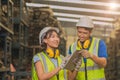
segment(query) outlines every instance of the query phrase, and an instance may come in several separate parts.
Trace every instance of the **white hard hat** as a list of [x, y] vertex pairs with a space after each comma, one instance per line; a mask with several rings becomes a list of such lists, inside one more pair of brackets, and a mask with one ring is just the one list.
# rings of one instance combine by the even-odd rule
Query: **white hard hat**
[[42, 42], [42, 41], [45, 36], [47, 31], [52, 30], [50, 29], [57, 31], [55, 32], [59, 33], [59, 29], [54, 27], [46, 27], [42, 29], [39, 34], [39, 42], [41, 46]]
[[88, 18], [90, 17], [85, 16], [83, 17], [81, 17], [77, 23], [76, 26], [79, 27], [94, 28], [93, 22], [92, 19]]

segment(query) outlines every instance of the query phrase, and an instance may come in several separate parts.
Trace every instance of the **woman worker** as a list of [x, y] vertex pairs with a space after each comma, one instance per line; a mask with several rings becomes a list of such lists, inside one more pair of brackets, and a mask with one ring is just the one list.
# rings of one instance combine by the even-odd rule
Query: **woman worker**
[[72, 71], [65, 70], [64, 68], [67, 61], [66, 60], [68, 59], [62, 59], [63, 56], [60, 55], [58, 48], [60, 41], [59, 35], [58, 32], [59, 34], [59, 29], [54, 27], [47, 27], [43, 28], [40, 32], [39, 37], [39, 42], [42, 49], [42, 51], [41, 52], [36, 54], [33, 58], [32, 63], [32, 80], [74, 80], [78, 71], [79, 68], [81, 64], [81, 60], [78, 61], [74, 70]]

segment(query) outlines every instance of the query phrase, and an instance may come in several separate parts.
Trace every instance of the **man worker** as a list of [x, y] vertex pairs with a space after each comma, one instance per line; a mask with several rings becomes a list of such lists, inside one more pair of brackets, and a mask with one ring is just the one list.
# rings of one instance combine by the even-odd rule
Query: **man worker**
[[75, 53], [73, 52], [77, 50], [82, 50], [81, 55], [83, 56], [82, 63], [82, 64], [79, 70], [77, 75], [76, 80], [106, 80], [105, 77], [104, 68], [106, 67], [107, 63], [107, 51], [105, 42], [102, 40], [91, 36], [92, 31], [94, 27], [92, 19], [88, 18], [90, 17], [85, 16], [83, 18], [82, 16], [78, 22], [77, 22], [76, 26], [78, 38], [77, 41], [76, 41], [72, 44], [70, 45], [69, 50], [69, 54]]

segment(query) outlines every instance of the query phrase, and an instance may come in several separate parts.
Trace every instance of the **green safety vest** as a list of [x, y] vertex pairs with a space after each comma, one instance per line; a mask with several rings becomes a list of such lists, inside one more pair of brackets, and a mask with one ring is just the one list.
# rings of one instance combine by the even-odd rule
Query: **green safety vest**
[[[39, 57], [42, 64], [45, 72], [49, 72], [53, 70], [54, 68], [55, 70], [55, 66], [47, 55], [43, 52], [39, 53], [36, 55]], [[66, 77], [67, 73], [66, 70], [60, 70], [57, 77], [57, 75], [56, 75], [50, 78], [49, 80], [67, 80], [67, 75]], [[38, 78], [35, 68], [34, 62], [32, 59], [32, 80], [38, 80]], [[62, 61], [60, 56], [59, 58], [58, 56], [57, 61], [58, 59], [58, 65], [60, 65]]]
[[[87, 59], [87, 79], [90, 80], [107, 80], [105, 79], [104, 68], [99, 67], [99, 66], [90, 59]], [[98, 56], [98, 52], [99, 44], [100, 39], [94, 38], [92, 38], [91, 44], [88, 51], [93, 54], [97, 56]], [[78, 80], [85, 80], [85, 66], [83, 58], [82, 60], [82, 64], [76, 78]], [[71, 50], [72, 54], [75, 50], [80, 50], [80, 49], [77, 45], [77, 41], [71, 45]]]

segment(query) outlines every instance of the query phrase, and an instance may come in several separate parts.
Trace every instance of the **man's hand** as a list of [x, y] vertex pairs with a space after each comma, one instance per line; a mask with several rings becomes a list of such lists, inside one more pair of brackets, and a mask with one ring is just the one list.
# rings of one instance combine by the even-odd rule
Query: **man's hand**
[[92, 55], [89, 51], [88, 53], [88, 50], [83, 50], [85, 49], [81, 50], [81, 55], [85, 58], [92, 58], [93, 54]]

